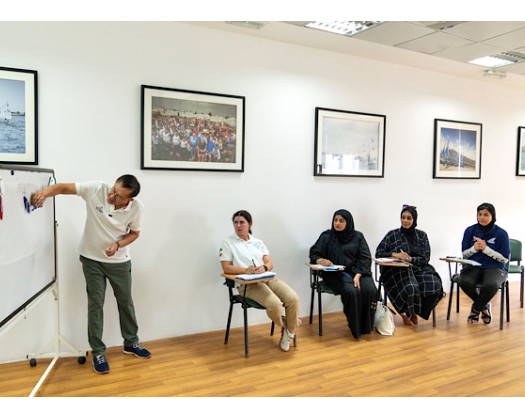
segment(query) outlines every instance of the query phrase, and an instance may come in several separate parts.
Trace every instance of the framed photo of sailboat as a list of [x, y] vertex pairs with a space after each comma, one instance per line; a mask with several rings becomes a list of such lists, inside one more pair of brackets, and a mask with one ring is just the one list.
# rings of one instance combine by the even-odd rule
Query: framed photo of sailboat
[[38, 164], [37, 117], [37, 71], [0, 67], [0, 163], [33, 164]]
[[482, 123], [477, 123], [447, 120], [439, 119], [435, 119], [434, 126], [434, 149], [433, 172], [433, 178], [456, 179], [481, 179], [481, 173]]
[[516, 176], [525, 176], [525, 127], [521, 126], [518, 129], [518, 138], [517, 159], [516, 172]]

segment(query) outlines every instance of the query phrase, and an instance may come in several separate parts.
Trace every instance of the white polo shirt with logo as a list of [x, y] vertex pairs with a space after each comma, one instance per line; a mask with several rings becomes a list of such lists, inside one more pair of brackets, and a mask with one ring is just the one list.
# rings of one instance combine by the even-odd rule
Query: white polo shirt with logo
[[140, 231], [143, 214], [143, 205], [137, 198], [133, 198], [126, 207], [118, 209], [108, 202], [108, 195], [113, 185], [99, 181], [75, 183], [77, 195], [83, 198], [86, 204], [86, 218], [84, 230], [79, 247], [79, 253], [86, 258], [105, 263], [121, 263], [130, 260], [129, 246], [121, 247], [113, 256], [108, 257], [105, 252], [107, 248], [124, 237], [130, 231]]

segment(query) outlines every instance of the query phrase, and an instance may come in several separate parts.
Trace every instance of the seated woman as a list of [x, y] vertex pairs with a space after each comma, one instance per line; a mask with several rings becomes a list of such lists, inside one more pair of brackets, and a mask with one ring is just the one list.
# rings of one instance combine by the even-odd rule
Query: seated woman
[[324, 266], [341, 265], [345, 266], [344, 271], [323, 271], [322, 276], [327, 285], [331, 287], [336, 295], [341, 295], [344, 312], [353, 337], [358, 340], [362, 334], [369, 334], [373, 330], [374, 308], [377, 297], [377, 290], [371, 273], [371, 254], [367, 243], [362, 233], [354, 229], [353, 217], [347, 210], [342, 209], [335, 212], [332, 219], [331, 229], [323, 232], [310, 250], [309, 256], [311, 264], [319, 264]]
[[510, 256], [510, 241], [507, 232], [496, 224], [496, 215], [494, 206], [489, 203], [483, 203], [477, 207], [477, 223], [469, 227], [465, 230], [462, 242], [462, 252], [463, 258], [478, 262], [479, 266], [464, 265], [460, 273], [459, 284], [462, 290], [470, 297], [473, 302], [467, 321], [471, 323], [478, 323], [481, 312], [482, 321], [486, 324], [490, 323], [492, 318], [490, 301], [507, 278], [507, 269], [506, 265]]
[[[234, 213], [232, 219], [235, 233], [222, 241], [219, 255], [222, 268], [224, 273], [233, 275], [246, 274], [258, 274], [273, 270], [273, 263], [266, 245], [260, 240], [252, 236], [252, 215], [247, 211], [241, 210]], [[289, 352], [290, 342], [294, 339], [299, 320], [298, 317], [300, 305], [298, 296], [292, 288], [275, 276], [268, 281], [245, 285], [239, 285], [238, 290], [241, 295], [246, 287], [246, 297], [255, 301], [266, 308], [268, 316], [276, 325], [281, 327], [280, 349]], [[286, 318], [282, 317], [282, 307], [284, 303]]]
[[376, 249], [376, 258], [395, 258], [411, 263], [408, 268], [381, 266], [381, 278], [388, 296], [392, 302], [397, 312], [401, 314], [405, 325], [418, 324], [418, 315], [427, 321], [435, 307], [443, 296], [443, 291], [441, 278], [432, 265], [429, 264], [431, 251], [429, 242], [426, 232], [416, 229], [418, 214], [414, 206], [404, 205], [401, 214], [401, 227], [388, 232]]

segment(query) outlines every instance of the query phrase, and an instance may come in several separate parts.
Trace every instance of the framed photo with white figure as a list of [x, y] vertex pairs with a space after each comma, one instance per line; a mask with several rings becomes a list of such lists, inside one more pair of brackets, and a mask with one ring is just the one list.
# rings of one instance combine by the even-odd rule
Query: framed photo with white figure
[[331, 109], [317, 107], [315, 111], [315, 139], [314, 162], [314, 176], [380, 177], [384, 177], [384, 164], [386, 116], [382, 115]]

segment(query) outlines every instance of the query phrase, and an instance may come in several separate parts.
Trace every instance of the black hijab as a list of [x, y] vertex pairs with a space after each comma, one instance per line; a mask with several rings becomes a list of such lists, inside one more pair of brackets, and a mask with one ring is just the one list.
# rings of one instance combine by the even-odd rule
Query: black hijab
[[[350, 212], [344, 209], [340, 209], [334, 213], [332, 219], [331, 230], [332, 236], [336, 238], [338, 242], [343, 243], [349, 242], [355, 230], [353, 218]], [[343, 217], [346, 221], [346, 228], [342, 231], [336, 231], [334, 228], [334, 220], [337, 215]]]
[[404, 212], [408, 212], [412, 215], [413, 219], [413, 223], [409, 229], [405, 229], [402, 225], [400, 228], [401, 233], [407, 236], [407, 238], [412, 239], [413, 239], [415, 235], [415, 231], [417, 224], [417, 222], [418, 214], [415, 206], [406, 205], [405, 207], [404, 205], [400, 215], [400, 218]]
[[481, 231], [485, 233], [490, 232], [493, 228], [495, 224], [496, 220], [496, 213], [495, 208], [492, 204], [488, 203], [481, 203], [477, 208], [477, 213], [482, 210], [487, 210], [491, 213], [492, 218], [491, 222], [487, 225], [483, 227], [478, 221], [478, 227]]
[[[330, 239], [328, 243], [327, 256], [328, 259], [337, 264], [345, 264], [345, 257], [342, 246], [350, 241], [355, 231], [353, 218], [350, 212], [344, 209], [340, 209], [333, 214], [330, 235]], [[334, 220], [337, 215], [343, 217], [346, 221], [346, 228], [342, 231], [336, 231], [334, 228]]]

